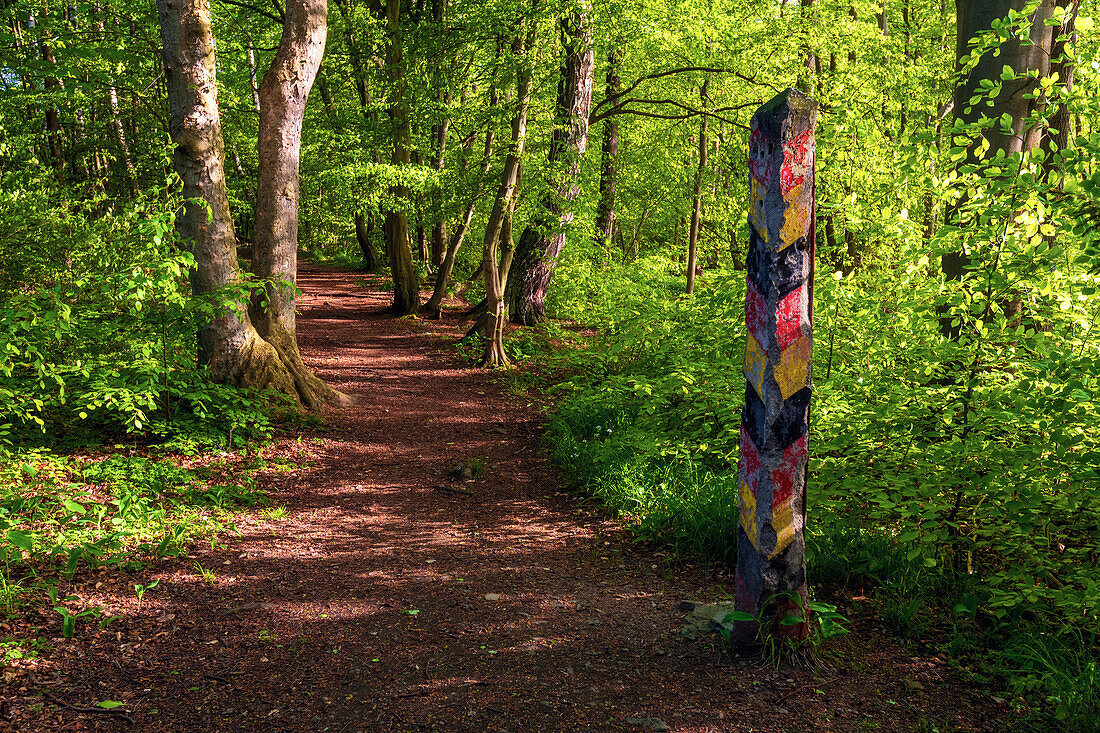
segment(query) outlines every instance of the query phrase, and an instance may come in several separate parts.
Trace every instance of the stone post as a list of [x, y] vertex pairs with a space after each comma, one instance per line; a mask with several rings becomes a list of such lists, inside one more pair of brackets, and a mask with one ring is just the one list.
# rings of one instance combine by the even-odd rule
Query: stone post
[[752, 644], [761, 632], [800, 639], [808, 633], [806, 623], [786, 626], [778, 622], [800, 606], [790, 593], [806, 598], [805, 537], [808, 421], [811, 390], [815, 181], [814, 169], [816, 102], [798, 90], [788, 89], [761, 107], [751, 119], [749, 163], [751, 196], [749, 213], [750, 243], [747, 255], [745, 397], [740, 436], [741, 456], [738, 469], [739, 519], [735, 609], [762, 618], [767, 627], [759, 631], [755, 622], [737, 622], [734, 637], [740, 644]]

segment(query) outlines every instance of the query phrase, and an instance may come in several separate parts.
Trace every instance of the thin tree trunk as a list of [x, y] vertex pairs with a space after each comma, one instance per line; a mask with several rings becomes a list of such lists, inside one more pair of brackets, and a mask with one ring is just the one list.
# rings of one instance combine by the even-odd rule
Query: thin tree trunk
[[[58, 182], [64, 182], [66, 163], [61, 141], [61, 130], [59, 116], [59, 109], [54, 99], [48, 99], [46, 103], [46, 123], [47, 137], [51, 158]], [[56, 68], [56, 61], [53, 49], [50, 44], [48, 31], [42, 31], [40, 43], [40, 49], [45, 65], [51, 69]], [[54, 73], [48, 73], [45, 77], [44, 84], [46, 96], [51, 97], [64, 89], [63, 85]]]
[[[432, 198], [432, 211], [434, 220], [432, 228], [430, 265], [438, 272], [441, 266], [447, 246], [447, 224], [444, 209], [444, 198], [442, 189], [440, 185], [434, 192]], [[451, 122], [450, 113], [443, 115], [439, 121], [433, 128], [433, 142], [435, 155], [434, 168], [437, 172], [437, 177], [441, 180], [445, 162], [445, 154]], [[445, 20], [447, 0], [432, 0], [433, 21], [442, 29]], [[447, 85], [447, 81], [444, 77], [439, 84], [438, 98], [442, 108], [449, 109], [453, 97]]]
[[[121, 115], [117, 90], [112, 77], [108, 85], [107, 96], [113, 129], [119, 148], [120, 156], [126, 170], [128, 189], [131, 196], [136, 197], [138, 193], [137, 176]], [[98, 1], [93, 4], [93, 12], [97, 19], [97, 28], [101, 42], [104, 42], [106, 37], [102, 6]]]
[[[352, 13], [351, 0], [336, 0], [343, 22], [344, 38], [352, 68], [353, 81], [363, 117], [367, 123], [372, 124], [377, 121], [377, 114], [368, 110], [370, 98], [362, 51], [354, 32]], [[357, 211], [354, 216], [355, 229], [358, 243], [362, 253], [362, 270], [371, 274], [379, 269], [381, 262], [375, 244], [374, 233], [376, 228], [374, 218], [363, 211]], [[379, 152], [375, 149], [373, 156], [376, 163], [382, 161]]]
[[247, 58], [249, 74], [249, 78], [252, 95], [254, 111], [259, 115], [261, 111], [260, 95], [254, 45], [252, 38], [248, 35], [247, 40]]
[[354, 218], [357, 241], [361, 251], [362, 259], [362, 271], [369, 273], [373, 273], [377, 271], [380, 264], [377, 252], [374, 245], [373, 233], [374, 225], [373, 219], [369, 220], [364, 212], [357, 212]]
[[[480, 187], [481, 181], [488, 173], [491, 167], [495, 135], [491, 118], [486, 128], [482, 167], [475, 187], [475, 193], [471, 196], [464, 215], [454, 235], [446, 249], [445, 255], [437, 273], [432, 295], [422, 310], [429, 317], [439, 317], [447, 283], [452, 274], [457, 253], [462, 245], [477, 206], [478, 196], [476, 192]], [[490, 108], [494, 109], [499, 102], [499, 93], [496, 83], [491, 83], [489, 93]], [[498, 57], [502, 49], [498, 46]]]
[[[600, 194], [596, 219], [596, 244], [609, 253], [615, 224], [615, 204], [617, 184], [617, 160], [619, 141], [618, 115], [612, 115], [604, 120], [601, 155]], [[605, 92], [605, 98], [616, 98], [621, 90], [620, 66], [622, 61], [622, 49], [617, 46], [609, 50]]]
[[[391, 187], [391, 193], [395, 201], [392, 209], [385, 213], [385, 231], [388, 257], [394, 286], [392, 312], [399, 316], [419, 313], [419, 284], [412, 257], [408, 225], [409, 188], [402, 181]], [[392, 122], [393, 138], [392, 164], [406, 168], [411, 162], [411, 125], [405, 96], [406, 92], [400, 19], [401, 0], [386, 0], [387, 67], [391, 89], [389, 112]]]
[[[707, 139], [709, 117], [704, 114], [700, 118], [699, 139], [699, 160], [693, 190], [693, 206], [688, 241], [686, 294], [693, 294], [696, 274], [697, 249], [700, 230], [702, 206], [701, 196], [703, 179], [707, 164], [708, 143]], [[708, 101], [709, 74], [700, 88], [700, 98], [704, 111], [707, 107]]]
[[[1079, 0], [1060, 0], [1059, 5], [1065, 9], [1062, 25], [1056, 29], [1051, 56], [1051, 73], [1058, 75], [1058, 83], [1068, 91], [1073, 90], [1074, 80], [1074, 61], [1066, 53], [1076, 42], [1076, 21], [1080, 6]], [[1050, 128], [1046, 131], [1052, 152], [1043, 160], [1044, 171], [1048, 179], [1057, 174], [1063, 177], [1058, 183], [1059, 190], [1064, 186], [1064, 167], [1061, 163], [1061, 153], [1070, 145], [1072, 121], [1068, 106], [1063, 100], [1050, 118]]]
[[545, 319], [545, 300], [557, 259], [566, 242], [566, 231], [574, 217], [573, 202], [579, 194], [579, 168], [586, 149], [594, 66], [591, 24], [586, 11], [570, 13], [561, 20], [564, 59], [555, 109], [555, 124], [548, 157], [551, 170], [550, 190], [544, 202], [544, 213], [540, 220], [531, 225], [539, 232], [538, 239], [522, 235], [515, 255], [516, 277], [510, 278], [506, 295], [511, 321], [525, 325], [535, 325]]
[[534, 31], [520, 28], [513, 45], [513, 53], [518, 65], [516, 111], [512, 123], [511, 145], [501, 174], [501, 182], [493, 207], [486, 225], [482, 264], [485, 279], [486, 311], [490, 314], [492, 327], [481, 362], [482, 367], [507, 366], [509, 362], [503, 347], [504, 309], [504, 286], [497, 265], [497, 255], [506, 218], [514, 206], [522, 156], [525, 148], [527, 122], [533, 84], [533, 67], [530, 48], [534, 41]]
[[[815, 85], [820, 69], [820, 60], [813, 49], [812, 40], [816, 34], [809, 27], [805, 35], [806, 40], [803, 47], [805, 64], [804, 71], [798, 82], [798, 88], [807, 94], [814, 94]], [[801, 0], [801, 14], [803, 21], [810, 25], [816, 25], [817, 15], [815, 7], [816, 0]]]

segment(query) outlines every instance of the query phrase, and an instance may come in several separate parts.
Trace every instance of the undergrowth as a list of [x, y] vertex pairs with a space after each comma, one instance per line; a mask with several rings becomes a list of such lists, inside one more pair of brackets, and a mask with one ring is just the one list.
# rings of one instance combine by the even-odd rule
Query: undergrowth
[[[1077, 731], [1094, 731], [1100, 718], [1096, 688], [1100, 586], [1095, 579], [1100, 556], [1100, 441], [1093, 428], [1100, 419], [1100, 353], [1082, 324], [1098, 317], [1094, 307], [1075, 295], [1050, 308], [1037, 299], [1030, 319], [1013, 322], [994, 305], [974, 336], [946, 343], [937, 332], [935, 282], [926, 283], [899, 262], [897, 280], [909, 279], [909, 288], [883, 291], [855, 278], [818, 278], [807, 551], [812, 580], [832, 585], [870, 586], [883, 619], [900, 637], [942, 646], [967, 673], [996, 682], [1032, 701], [1039, 721]], [[556, 315], [581, 318], [591, 313], [602, 335], [571, 358], [574, 377], [553, 387], [561, 397], [549, 424], [553, 456], [576, 487], [601, 501], [627, 521], [639, 539], [731, 565], [735, 562], [737, 515], [736, 473], [744, 376], [744, 272], [709, 273], [695, 297], [684, 297], [675, 262], [652, 257], [570, 281], [571, 262], [561, 265]], [[1094, 292], [1092, 277], [1057, 273], [1043, 291]]]

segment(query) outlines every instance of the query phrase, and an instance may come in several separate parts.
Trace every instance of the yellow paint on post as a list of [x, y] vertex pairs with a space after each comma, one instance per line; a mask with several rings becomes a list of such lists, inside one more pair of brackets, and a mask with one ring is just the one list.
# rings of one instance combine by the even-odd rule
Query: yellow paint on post
[[781, 251], [806, 235], [808, 226], [807, 207], [799, 205], [803, 185], [801, 184], [791, 189], [787, 197], [788, 206], [784, 218], [781, 234], [781, 241], [776, 243], [776, 251]]
[[774, 557], [784, 550], [793, 540], [795, 535], [793, 513], [790, 500], [773, 507], [772, 520], [772, 526], [777, 536], [776, 546], [770, 554], [769, 558]]
[[763, 383], [765, 368], [767, 364], [766, 354], [751, 333], [747, 333], [747, 339], [744, 372], [747, 380], [754, 388], [763, 401]]
[[757, 232], [766, 244], [769, 240], [769, 237], [764, 209], [764, 200], [765, 192], [762, 186], [750, 175], [750, 217], [752, 225]]
[[759, 552], [756, 510], [756, 499], [747, 481], [743, 478], [740, 483], [741, 510], [740, 521], [741, 525], [752, 544]]
[[808, 385], [809, 381], [809, 373], [812, 350], [812, 341], [808, 338], [803, 336], [790, 344], [787, 349], [782, 352], [780, 363], [774, 369], [774, 376], [779, 386], [784, 400]]

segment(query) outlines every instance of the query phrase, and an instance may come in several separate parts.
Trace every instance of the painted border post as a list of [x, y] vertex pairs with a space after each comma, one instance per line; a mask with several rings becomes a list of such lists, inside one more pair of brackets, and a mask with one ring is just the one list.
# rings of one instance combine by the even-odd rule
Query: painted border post
[[[813, 329], [814, 163], [817, 102], [797, 90], [787, 89], [758, 109], [751, 121], [749, 160], [751, 199], [749, 210], [750, 242], [747, 258], [746, 316], [747, 340], [744, 368], [746, 388], [740, 435], [741, 456], [738, 467], [739, 515], [735, 609], [760, 617], [764, 613], [765, 632], [797, 639], [806, 637], [807, 624], [786, 626], [776, 623], [799, 605], [790, 598], [771, 601], [779, 594], [794, 592], [806, 600], [805, 536], [807, 465], [807, 437], [811, 388], [811, 364]], [[734, 640], [749, 646], [759, 638], [756, 622], [738, 622], [735, 626]]]

